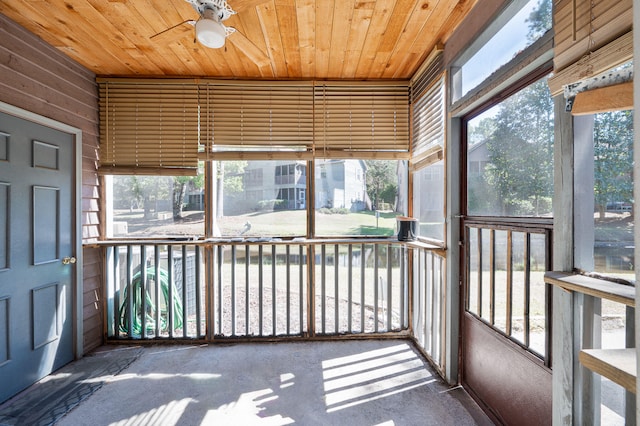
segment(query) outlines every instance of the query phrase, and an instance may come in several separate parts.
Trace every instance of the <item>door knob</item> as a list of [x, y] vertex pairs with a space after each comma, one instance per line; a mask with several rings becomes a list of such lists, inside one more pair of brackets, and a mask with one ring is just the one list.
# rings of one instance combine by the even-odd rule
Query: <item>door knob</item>
[[76, 258], [74, 257], [64, 257], [62, 260], [63, 265], [75, 264], [76, 262]]

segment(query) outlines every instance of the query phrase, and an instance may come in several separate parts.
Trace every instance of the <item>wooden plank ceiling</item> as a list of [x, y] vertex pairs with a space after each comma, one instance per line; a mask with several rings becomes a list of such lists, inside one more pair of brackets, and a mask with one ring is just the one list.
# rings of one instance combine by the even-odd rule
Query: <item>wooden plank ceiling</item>
[[444, 44], [477, 0], [228, 0], [229, 5], [238, 12], [223, 23], [237, 29], [237, 33], [229, 36], [223, 49], [209, 49], [194, 41], [194, 26], [184, 22], [197, 19], [198, 15], [189, 2], [179, 0], [1, 0], [0, 12], [26, 28], [100, 76], [177, 76], [273, 80], [302, 79], [344, 79], [349, 80], [406, 79], [411, 77], [436, 45]]

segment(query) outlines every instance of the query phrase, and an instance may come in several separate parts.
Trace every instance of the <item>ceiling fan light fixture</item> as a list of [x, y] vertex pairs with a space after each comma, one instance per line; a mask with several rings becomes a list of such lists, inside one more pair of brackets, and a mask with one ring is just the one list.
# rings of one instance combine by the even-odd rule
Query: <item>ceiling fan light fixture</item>
[[227, 32], [224, 26], [219, 22], [213, 19], [204, 18], [197, 21], [195, 27], [197, 40], [206, 47], [213, 48], [220, 48], [224, 46]]

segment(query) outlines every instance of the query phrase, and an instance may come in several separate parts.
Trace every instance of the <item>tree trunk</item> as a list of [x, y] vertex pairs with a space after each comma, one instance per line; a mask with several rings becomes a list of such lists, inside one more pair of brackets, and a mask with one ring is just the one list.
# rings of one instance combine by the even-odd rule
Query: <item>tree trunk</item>
[[144, 218], [146, 219], [150, 219], [151, 217], [150, 210], [151, 212], [149, 196], [145, 195], [143, 200], [144, 208]]
[[186, 189], [187, 185], [184, 183], [174, 182], [173, 189], [173, 220], [180, 219], [182, 214], [183, 208], [184, 198], [186, 193]]

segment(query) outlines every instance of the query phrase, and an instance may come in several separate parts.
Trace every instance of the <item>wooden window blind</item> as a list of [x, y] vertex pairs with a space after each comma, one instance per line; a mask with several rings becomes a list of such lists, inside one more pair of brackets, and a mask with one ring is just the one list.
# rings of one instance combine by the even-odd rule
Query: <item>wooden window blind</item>
[[417, 170], [441, 159], [444, 144], [445, 128], [445, 76], [442, 64], [442, 54], [439, 54], [419, 76], [412, 82], [411, 91], [411, 126], [412, 131], [411, 150], [411, 169]]
[[100, 94], [100, 174], [196, 174], [198, 160], [265, 159], [308, 159], [318, 157], [405, 159], [409, 157], [409, 93], [408, 82], [379, 83], [249, 82], [240, 81], [156, 79], [143, 80], [123, 79], [98, 79]]
[[562, 86], [597, 75], [628, 61], [632, 56], [632, 38], [630, 34], [632, 26], [632, 0], [555, 0], [553, 13], [554, 27], [554, 76], [548, 80], [553, 96], [562, 91]]
[[361, 158], [400, 159], [409, 157], [409, 93], [407, 81], [394, 84], [359, 84], [330, 82], [332, 83], [318, 83], [315, 88], [315, 121], [314, 125], [315, 137], [315, 156], [325, 158]]
[[214, 84], [210, 86], [210, 105], [212, 116], [212, 136], [207, 142], [205, 151], [209, 157], [221, 159], [227, 156], [235, 158], [273, 158], [279, 155], [303, 157], [312, 153], [313, 147], [313, 86], [311, 82], [291, 83], [272, 82], [255, 84], [240, 82], [236, 84]]
[[140, 81], [99, 81], [100, 101], [100, 164], [99, 173], [104, 174], [146, 174], [169, 175], [197, 175], [200, 114], [199, 95], [200, 87], [191, 83], [163, 83]]

